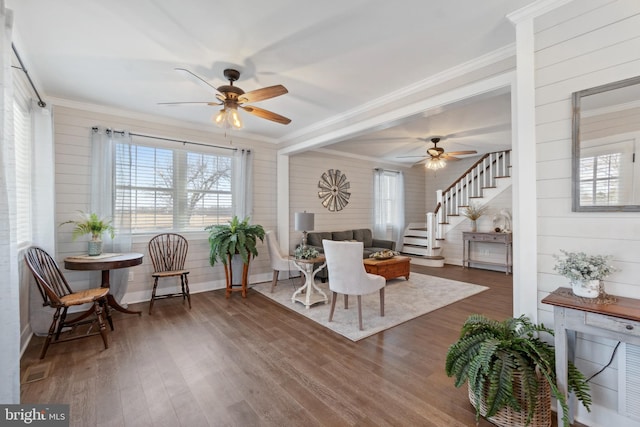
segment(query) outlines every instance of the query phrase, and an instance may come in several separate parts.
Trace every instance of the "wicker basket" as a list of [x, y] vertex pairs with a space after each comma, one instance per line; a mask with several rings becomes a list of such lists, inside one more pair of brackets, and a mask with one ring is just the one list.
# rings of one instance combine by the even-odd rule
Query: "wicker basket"
[[[493, 416], [485, 419], [501, 427], [526, 426], [528, 409], [521, 385], [521, 376], [517, 371], [514, 375], [513, 388], [514, 395], [518, 400], [522, 408], [522, 412], [517, 412], [509, 407], [502, 408]], [[551, 399], [550, 388], [548, 383], [543, 377], [539, 377], [539, 386], [537, 404], [534, 415], [529, 426], [532, 427], [550, 427], [552, 424]], [[484, 417], [487, 411], [487, 407], [484, 399], [480, 400], [480, 414]], [[475, 396], [469, 388], [469, 399], [474, 408], [476, 408]]]

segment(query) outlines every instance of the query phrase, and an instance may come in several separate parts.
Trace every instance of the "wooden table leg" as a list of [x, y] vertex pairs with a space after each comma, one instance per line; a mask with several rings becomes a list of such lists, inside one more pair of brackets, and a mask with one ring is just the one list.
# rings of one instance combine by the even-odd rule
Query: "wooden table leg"
[[[136, 311], [130, 310], [122, 306], [118, 303], [110, 292], [107, 296], [107, 300], [110, 307], [120, 312], [128, 314], [138, 314], [140, 317], [142, 313], [141, 311]], [[102, 270], [102, 282], [101, 286], [103, 287], [110, 288], [110, 270]]]

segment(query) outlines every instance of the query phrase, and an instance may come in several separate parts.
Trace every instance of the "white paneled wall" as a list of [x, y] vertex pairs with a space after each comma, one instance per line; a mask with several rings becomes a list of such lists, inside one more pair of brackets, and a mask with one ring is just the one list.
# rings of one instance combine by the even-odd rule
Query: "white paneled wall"
[[[373, 169], [379, 167], [394, 170], [399, 170], [398, 166], [392, 166], [351, 158], [339, 157], [319, 152], [308, 152], [292, 156], [290, 160], [290, 208], [289, 213], [291, 226], [289, 247], [292, 251], [301, 240], [303, 234], [294, 230], [294, 213], [305, 211], [315, 213], [315, 231], [338, 231], [359, 228], [373, 228]], [[318, 196], [318, 183], [322, 174], [329, 169], [337, 169], [344, 173], [349, 181], [351, 194], [348, 205], [340, 212], [331, 212], [323, 207]], [[405, 175], [406, 203], [407, 208], [405, 214], [407, 221], [412, 221], [416, 218], [424, 218], [425, 212], [424, 197], [424, 168], [402, 169]]]
[[[275, 145], [266, 143], [244, 140], [234, 134], [232, 143], [221, 135], [199, 130], [128, 118], [125, 113], [121, 116], [57, 106], [54, 111], [55, 134], [56, 204], [56, 224], [74, 217], [79, 210], [86, 211], [90, 210], [90, 128], [95, 125], [128, 130], [138, 133], [223, 146], [251, 149], [254, 156], [254, 211], [252, 222], [263, 225], [265, 229], [275, 228], [275, 211], [276, 165]], [[189, 251], [186, 267], [190, 270], [189, 281], [193, 292], [224, 287], [224, 271], [221, 265], [209, 266], [207, 233], [204, 231], [184, 234], [189, 240]], [[152, 269], [149, 258], [145, 256], [143, 264], [129, 269], [133, 274], [133, 280], [128, 283], [128, 289], [123, 302], [147, 301], [151, 292], [150, 273]], [[65, 256], [86, 252], [86, 239], [79, 239], [73, 243], [71, 236], [72, 226], [57, 229], [57, 260], [61, 263]], [[251, 283], [271, 278], [266, 245], [258, 244], [259, 255], [251, 264]], [[99, 284], [100, 272], [65, 271], [73, 289]], [[152, 235], [134, 236], [133, 251], [147, 254], [147, 243]]]
[[[553, 272], [554, 256], [561, 249], [613, 255], [615, 265], [621, 270], [605, 280], [607, 292], [640, 299], [640, 226], [640, 213], [577, 213], [571, 211], [571, 96], [572, 92], [635, 76], [640, 74], [640, 2], [633, 0], [587, 0], [572, 2], [536, 20], [535, 47], [536, 88], [538, 236], [538, 295], [539, 301], [559, 286], [568, 286], [568, 280]], [[591, 382], [595, 407], [590, 415], [580, 409], [578, 419], [589, 425], [638, 425], [616, 413], [617, 403], [616, 362]], [[615, 343], [594, 337], [584, 336], [579, 340], [577, 365], [588, 375], [596, 371], [608, 361]], [[553, 323], [552, 307], [539, 303], [539, 321], [549, 325]]]

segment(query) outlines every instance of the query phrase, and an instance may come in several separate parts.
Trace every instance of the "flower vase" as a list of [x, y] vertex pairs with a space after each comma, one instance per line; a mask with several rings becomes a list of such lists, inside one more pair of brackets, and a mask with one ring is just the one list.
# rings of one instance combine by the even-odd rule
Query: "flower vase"
[[471, 220], [471, 232], [476, 232], [477, 230], [477, 221], [475, 220]]
[[600, 280], [584, 280], [580, 281], [576, 280], [571, 282], [572, 288], [572, 292], [577, 296], [588, 298], [597, 298], [600, 293]]

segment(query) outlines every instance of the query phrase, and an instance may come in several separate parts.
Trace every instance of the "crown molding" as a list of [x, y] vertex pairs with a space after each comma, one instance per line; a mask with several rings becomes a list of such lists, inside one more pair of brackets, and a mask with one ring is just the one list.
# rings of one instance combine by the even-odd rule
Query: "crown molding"
[[[351, 153], [347, 153], [342, 151], [322, 148], [317, 148], [310, 151], [326, 154], [344, 158], [349, 158], [361, 160], [370, 162], [376, 164], [380, 164], [381, 162], [379, 158], [362, 155]], [[408, 165], [405, 163], [390, 161], [386, 160], [381, 163], [391, 165], [409, 169], [414, 165]]]
[[519, 9], [506, 15], [506, 16], [514, 25], [524, 21], [536, 18], [573, 1], [574, 0], [539, 0]]
[[[103, 114], [111, 115], [166, 125], [184, 128], [211, 133], [223, 137], [225, 134], [212, 124], [212, 126], [207, 126], [200, 123], [188, 122], [124, 109], [71, 100], [63, 98], [50, 97], [46, 96], [46, 101], [52, 105]], [[259, 135], [246, 132], [240, 130], [239, 138], [261, 142], [276, 144], [277, 140]]]

